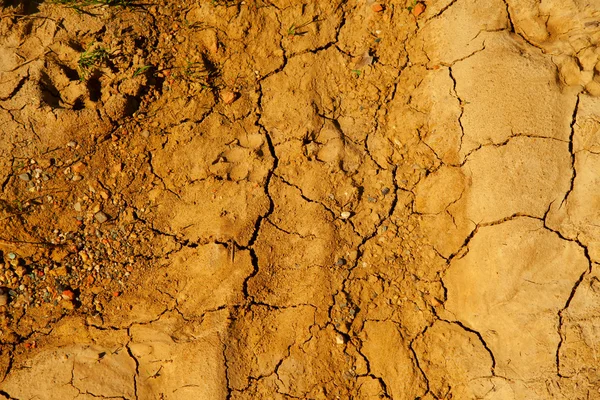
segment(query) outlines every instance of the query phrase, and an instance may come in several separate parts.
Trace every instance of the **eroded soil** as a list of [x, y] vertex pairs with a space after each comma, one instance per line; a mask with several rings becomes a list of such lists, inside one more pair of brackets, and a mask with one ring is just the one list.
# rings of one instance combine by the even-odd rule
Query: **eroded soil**
[[69, 7], [51, 2], [5, 1], [0, 16], [0, 397], [8, 399], [579, 399], [600, 399], [600, 271], [600, 48], [600, 4], [592, 0], [527, 0], [331, 1], [159, 1], [141, 4]]

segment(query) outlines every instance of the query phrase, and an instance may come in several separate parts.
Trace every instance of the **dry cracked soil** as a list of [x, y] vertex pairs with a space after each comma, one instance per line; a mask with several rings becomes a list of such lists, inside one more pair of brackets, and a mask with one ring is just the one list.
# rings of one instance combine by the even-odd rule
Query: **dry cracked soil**
[[2, 0], [0, 10], [0, 399], [237, 399], [600, 399], [600, 2], [596, 0], [325, 0], [151, 0]]

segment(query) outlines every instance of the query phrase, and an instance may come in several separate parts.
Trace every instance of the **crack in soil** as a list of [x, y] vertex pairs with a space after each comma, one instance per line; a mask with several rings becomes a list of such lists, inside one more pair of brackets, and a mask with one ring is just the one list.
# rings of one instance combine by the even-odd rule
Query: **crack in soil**
[[442, 9], [432, 16], [429, 17], [426, 21], [426, 22], [439, 17], [452, 6], [459, 0], [452, 0], [452, 1], [442, 8]]
[[578, 95], [577, 98], [572, 115], [572, 119], [570, 125], [569, 148], [569, 152], [571, 156], [572, 174], [570, 182], [570, 186], [563, 198], [559, 206], [560, 209], [566, 201], [567, 203], [569, 195], [573, 192], [575, 180], [577, 175], [576, 166], [576, 155], [574, 151], [575, 128], [579, 106], [580, 100], [580, 95]]
[[[508, 217], [492, 222], [477, 224], [465, 240], [461, 248], [451, 255], [447, 260], [447, 270], [452, 262], [455, 258], [459, 259], [465, 256], [468, 252], [468, 245], [480, 228], [498, 225], [518, 218], [528, 218], [537, 220], [542, 222], [545, 229], [555, 234], [562, 240], [575, 243], [582, 251], [588, 262], [588, 266], [580, 275], [574, 284], [566, 301], [564, 306], [558, 312], [558, 317], [557, 332], [560, 337], [556, 352], [556, 375], [562, 378], [568, 378], [568, 376], [563, 375], [560, 370], [560, 351], [564, 341], [563, 326], [566, 318], [565, 313], [570, 305], [575, 295], [577, 290], [587, 275], [592, 272], [593, 262], [589, 253], [588, 247], [581, 242], [578, 238], [572, 239], [567, 238], [558, 231], [550, 228], [546, 223], [546, 219], [552, 205], [551, 203], [543, 217], [537, 217], [520, 213], [516, 213]], [[493, 353], [485, 341], [480, 333], [466, 326], [460, 321], [449, 321], [435, 316], [443, 321], [455, 324], [472, 333], [476, 334], [489, 354], [492, 360], [492, 375], [497, 376], [495, 372], [496, 361]], [[442, 285], [444, 289], [445, 301], [447, 300], [447, 290], [442, 278]]]
[[461, 110], [457, 120], [459, 124], [461, 132], [461, 136], [459, 140], [459, 144], [458, 153], [460, 154], [463, 145], [463, 141], [465, 134], [465, 130], [462, 122], [462, 118], [464, 114], [464, 109], [465, 101], [461, 99], [458, 95], [456, 88], [457, 84], [457, 81], [452, 72], [452, 67], [448, 67], [449, 76], [453, 82], [453, 93], [455, 97], [459, 102], [460, 110]]
[[130, 340], [126, 345], [125, 347], [130, 358], [134, 360], [135, 366], [135, 375], [133, 376], [134, 394], [136, 400], [138, 399], [138, 379], [140, 374], [139, 373], [139, 367], [140, 365], [138, 360], [134, 355], [131, 349], [130, 344], [132, 339], [130, 327], [129, 329], [128, 327], [127, 332], [128, 336]]
[[558, 317], [557, 332], [559, 337], [559, 341], [556, 352], [556, 373], [558, 377], [565, 378], [569, 378], [561, 373], [560, 360], [560, 352], [565, 339], [564, 337], [563, 326], [567, 317], [564, 315], [567, 311], [578, 289], [583, 281], [592, 271], [593, 265], [593, 261], [590, 255], [588, 247], [577, 238], [573, 239], [570, 239], [564, 236], [560, 231], [552, 229], [546, 224], [546, 217], [550, 210], [551, 205], [550, 205], [546, 214], [542, 220], [544, 224], [545, 229], [553, 233], [563, 240], [575, 243], [583, 250], [583, 253], [588, 262], [588, 267], [580, 275], [574, 284], [564, 305], [558, 312]]

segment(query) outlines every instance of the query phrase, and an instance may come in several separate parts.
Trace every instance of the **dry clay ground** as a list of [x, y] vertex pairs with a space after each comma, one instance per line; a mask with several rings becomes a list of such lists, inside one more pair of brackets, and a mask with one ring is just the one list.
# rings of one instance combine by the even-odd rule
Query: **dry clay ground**
[[[399, 1], [181, 1], [70, 8], [55, 3], [6, 1], [0, 15], [0, 266], [0, 398], [21, 399], [600, 399], [600, 118], [600, 2], [593, 0], [432, 0], [422, 3]], [[106, 51], [88, 64], [80, 60], [97, 49]]]

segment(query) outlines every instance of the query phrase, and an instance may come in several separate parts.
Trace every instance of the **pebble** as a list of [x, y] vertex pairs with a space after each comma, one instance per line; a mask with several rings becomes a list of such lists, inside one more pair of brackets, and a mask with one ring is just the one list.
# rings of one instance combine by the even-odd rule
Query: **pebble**
[[423, 13], [425, 11], [426, 7], [424, 3], [420, 2], [415, 5], [415, 6], [412, 10], [412, 14], [416, 17], [417, 17]]
[[72, 180], [73, 181], [79, 181], [83, 179], [84, 178], [80, 175], [73, 175]]
[[81, 204], [82, 203], [78, 202], [76, 203], [75, 203], [73, 207], [75, 211], [80, 212], [81, 212], [82, 209]]
[[348, 219], [351, 215], [351, 213], [347, 211], [345, 211], [341, 213], [340, 216], [343, 219]]
[[147, 130], [143, 130], [141, 133], [141, 136], [145, 138], [148, 138], [150, 134], [151, 133]]
[[221, 93], [221, 99], [222, 99], [224, 103], [228, 105], [233, 103], [237, 98], [237, 94], [236, 93], [232, 91], [226, 90]]
[[371, 7], [374, 12], [382, 12], [384, 9], [383, 5], [379, 4], [380, 3], [376, 3], [371, 6]]
[[343, 258], [339, 258], [336, 263], [337, 266], [342, 266], [346, 264], [348, 262]]
[[16, 268], [15, 266], [15, 274], [20, 278], [21, 278], [26, 274], [27, 270], [25, 267], [21, 266], [17, 266]]
[[71, 166], [71, 169], [73, 172], [78, 174], [84, 171], [87, 165], [80, 161], [78, 162], [77, 162]]
[[67, 144], [68, 147], [74, 147], [78, 144], [74, 141], [69, 141]]
[[384, 196], [388, 194], [390, 191], [391, 190], [387, 187], [384, 187], [381, 191], [381, 192]]
[[75, 296], [73, 291], [69, 290], [64, 290], [61, 295], [64, 300], [67, 300], [71, 301], [73, 300]]
[[108, 220], [108, 216], [104, 213], [102, 211], [98, 211], [94, 216], [96, 220], [100, 223], [103, 223], [107, 221]]
[[20, 179], [27, 182], [28, 180], [29, 182], [31, 178], [30, 177], [29, 173], [25, 173], [18, 175], [19, 179]]
[[8, 257], [10, 260], [14, 260], [16, 258], [16, 254], [14, 253], [8, 253]]
[[345, 344], [345, 340], [343, 335], [339, 334], [337, 334], [336, 337], [336, 344], [341, 345]]

